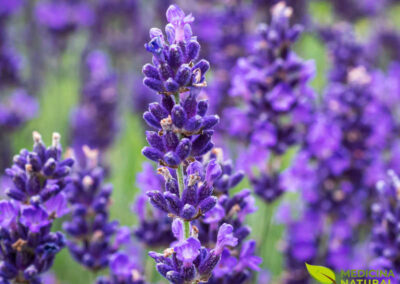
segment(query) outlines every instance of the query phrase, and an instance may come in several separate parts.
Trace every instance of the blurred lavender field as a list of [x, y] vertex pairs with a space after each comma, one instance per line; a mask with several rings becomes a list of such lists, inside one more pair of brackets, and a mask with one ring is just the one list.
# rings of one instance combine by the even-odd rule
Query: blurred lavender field
[[[392, 269], [400, 278], [399, 212], [400, 135], [400, 88], [400, 3], [395, 0], [253, 0], [185, 0], [180, 1], [158, 0], [1, 0], [0, 8], [0, 171], [1, 200], [15, 199], [18, 205], [0, 203], [0, 283], [194, 283], [201, 278], [204, 283], [314, 283], [307, 272], [304, 262], [326, 266], [337, 272], [343, 269]], [[11, 211], [24, 217], [24, 205], [51, 207], [47, 202], [56, 196], [29, 192], [29, 186], [45, 189], [45, 182], [65, 188], [54, 217], [49, 211], [53, 232], [62, 230], [67, 240], [66, 247], [59, 245], [54, 259], [38, 249], [30, 271], [4, 248], [17, 247], [5, 228], [14, 222]], [[174, 243], [176, 253], [182, 248], [177, 245], [176, 223], [171, 224], [171, 216], [192, 228], [189, 236], [217, 255], [220, 264], [211, 272], [196, 264], [196, 278], [181, 279], [177, 268], [165, 268], [167, 260], [148, 256], [149, 251], [162, 252]], [[215, 188], [207, 196], [213, 205], [192, 204], [198, 215], [169, 209], [160, 210], [154, 190], [168, 191], [168, 181], [179, 181], [181, 168], [186, 175], [185, 188], [197, 183]], [[191, 152], [184, 155], [176, 142], [157, 147], [154, 136], [165, 136], [173, 126], [179, 143], [190, 143]], [[21, 175], [30, 181], [31, 173], [24, 164], [30, 164], [40, 175], [40, 183], [26, 182], [27, 192], [22, 198], [17, 184]], [[32, 150], [33, 131], [36, 149], [48, 144], [46, 156], [35, 169], [37, 154], [19, 151], [23, 149]], [[226, 232], [227, 246], [219, 248], [220, 230], [226, 223], [234, 229], [234, 237]], [[81, 215], [102, 227], [82, 234]], [[10, 259], [17, 264], [18, 273], [8, 266]], [[194, 92], [194, 106], [184, 106]], [[121, 249], [132, 258], [128, 260], [118, 254]], [[191, 57], [190, 51], [196, 52], [201, 45], [200, 55]], [[92, 241], [98, 246], [83, 252]], [[181, 101], [182, 113], [174, 112]], [[181, 207], [190, 203], [183, 196]], [[177, 8], [167, 8], [176, 3], [185, 13]], [[45, 174], [52, 162], [52, 174]], [[199, 136], [207, 142], [194, 142]], [[75, 159], [75, 166], [70, 165], [69, 158]], [[190, 107], [197, 113], [190, 117]], [[200, 253], [194, 252], [192, 263]], [[47, 264], [36, 264], [46, 258]], [[13, 194], [7, 189], [17, 187]], [[179, 265], [185, 267], [186, 258]]]

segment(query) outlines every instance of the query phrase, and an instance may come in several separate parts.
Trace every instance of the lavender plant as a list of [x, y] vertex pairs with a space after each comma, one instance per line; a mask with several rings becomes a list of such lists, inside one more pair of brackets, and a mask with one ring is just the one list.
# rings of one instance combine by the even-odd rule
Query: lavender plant
[[[373, 72], [366, 61], [363, 46], [356, 42], [351, 31], [346, 26], [341, 26], [326, 34], [334, 65], [329, 75], [330, 82], [325, 92], [321, 106], [317, 109], [316, 118], [308, 130], [306, 139], [298, 159], [287, 173], [286, 180], [290, 181], [293, 187], [302, 188], [302, 195], [305, 202], [305, 212], [313, 212], [326, 226], [319, 226], [318, 236], [320, 245], [325, 243], [323, 252], [311, 251], [307, 258], [292, 253], [296, 250], [305, 250], [309, 247], [307, 243], [292, 247], [290, 242], [287, 249], [288, 259], [296, 258], [300, 267], [304, 261], [324, 263], [333, 269], [347, 269], [351, 267], [366, 267], [365, 259], [360, 262], [356, 261], [358, 251], [355, 243], [363, 243], [360, 227], [372, 225], [367, 222], [369, 214], [369, 204], [374, 197], [373, 186], [381, 176], [388, 162], [383, 154], [394, 140], [391, 134], [397, 128], [391, 112], [374, 87]], [[297, 278], [291, 278], [287, 283], [299, 283], [295, 281], [307, 281], [307, 274]], [[301, 219], [297, 224], [303, 224]]]
[[102, 155], [112, 144], [116, 136], [118, 128], [117, 117], [117, 113], [118, 107], [117, 102], [118, 96], [115, 76], [111, 70], [106, 54], [100, 51], [93, 51], [88, 53], [84, 63], [84, 82], [80, 104], [74, 109], [71, 115], [71, 130], [73, 139], [72, 145], [76, 154], [76, 158], [84, 163], [85, 157], [81, 149], [85, 145], [92, 149], [98, 149]]
[[49, 0], [37, 2], [35, 13], [36, 19], [45, 29], [48, 33], [52, 42], [52, 47], [56, 52], [58, 54], [64, 51], [67, 46], [69, 36], [79, 29], [91, 26], [93, 24], [94, 18], [93, 12], [89, 4], [83, 1], [67, 0], [58, 1]]
[[113, 239], [120, 229], [117, 221], [110, 221], [108, 209], [110, 202], [110, 198], [112, 191], [112, 185], [103, 185], [104, 171], [98, 164], [98, 151], [84, 147], [83, 153], [86, 157], [85, 164], [76, 165], [71, 175], [71, 182], [66, 191], [68, 200], [72, 207], [70, 220], [66, 221], [63, 226], [69, 237], [67, 243], [69, 251], [76, 261], [80, 263], [90, 270], [97, 271], [106, 268], [109, 262], [109, 257], [116, 252], [124, 239], [118, 236]]
[[[218, 160], [215, 154], [211, 140], [213, 133], [212, 129], [218, 122], [218, 117], [214, 115], [207, 115], [208, 101], [198, 99], [200, 89], [206, 85], [205, 74], [209, 68], [209, 63], [204, 59], [197, 61], [200, 46], [192, 33], [190, 23], [194, 20], [191, 15], [187, 15], [177, 6], [171, 4], [166, 13], [169, 23], [166, 27], [166, 38], [159, 29], [150, 29], [151, 40], [145, 48], [153, 54], [153, 64], [146, 64], [143, 69], [145, 85], [161, 94], [161, 103], [150, 103], [149, 111], [144, 113], [144, 120], [158, 132], [148, 131], [146, 135], [150, 146], [144, 148], [142, 152], [149, 159], [158, 162], [160, 166], [158, 172], [165, 178], [165, 190], [154, 190], [146, 192], [155, 208], [173, 218], [172, 231], [177, 240], [162, 254], [150, 251], [150, 255], [156, 262], [158, 272], [172, 283], [218, 282], [225, 277], [240, 276], [242, 282], [248, 279], [248, 267], [255, 269], [261, 260], [253, 255], [255, 246], [253, 241], [244, 243], [241, 251], [243, 256], [249, 256], [247, 262], [239, 260], [232, 256], [230, 249], [238, 245], [249, 233], [249, 229], [241, 225], [245, 215], [254, 211], [252, 201], [248, 198], [249, 192], [241, 193], [231, 199], [225, 195], [218, 199], [214, 194], [218, 194], [213, 187], [218, 187], [221, 194], [226, 193], [243, 178], [243, 173], [232, 173], [231, 165]], [[227, 272], [224, 265], [233, 261], [237, 264], [234, 271]], [[203, 224], [208, 231], [203, 230]]]
[[61, 160], [62, 150], [59, 141], [60, 137], [57, 133], [53, 134], [53, 141], [51, 146], [46, 148], [39, 133], [33, 132], [34, 143], [33, 151], [23, 150], [14, 157], [14, 163], [12, 167], [6, 170], [6, 174], [12, 179], [12, 186], [5, 191], [10, 200], [0, 200], [0, 241], [2, 249], [0, 260], [0, 278], [3, 283], [41, 283], [40, 275], [45, 272], [52, 266], [55, 255], [65, 246], [64, 235], [60, 232], [50, 232], [54, 219], [61, 217], [66, 213], [66, 203], [64, 192], [68, 184], [68, 176], [73, 163], [72, 159]]
[[[253, 51], [249, 57], [240, 59], [237, 65], [236, 74], [233, 78], [232, 97], [241, 99], [242, 104], [226, 110], [226, 117], [232, 117], [225, 122], [230, 135], [246, 142], [239, 161], [246, 169], [257, 194], [267, 202], [274, 202], [285, 190], [279, 174], [281, 166], [279, 161], [289, 148], [301, 142], [306, 126], [309, 122], [311, 114], [311, 104], [314, 93], [308, 85], [314, 73], [314, 65], [312, 61], [305, 61], [298, 57], [291, 49], [292, 44], [297, 40], [302, 29], [299, 25], [290, 26], [289, 21], [293, 10], [282, 2], [272, 8], [272, 19], [270, 25], [260, 24], [258, 36], [253, 45]], [[260, 169], [259, 174], [252, 171], [255, 166]]]

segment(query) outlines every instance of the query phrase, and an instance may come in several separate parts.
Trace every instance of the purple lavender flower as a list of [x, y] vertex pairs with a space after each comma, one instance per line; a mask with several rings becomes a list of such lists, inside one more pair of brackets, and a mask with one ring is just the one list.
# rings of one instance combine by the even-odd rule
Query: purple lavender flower
[[39, 134], [34, 131], [34, 150], [30, 152], [24, 149], [14, 159], [14, 165], [5, 172], [11, 177], [13, 184], [11, 188], [6, 191], [8, 196], [11, 200], [0, 200], [0, 244], [2, 251], [0, 266], [0, 283], [42, 283], [40, 275], [48, 270], [52, 266], [55, 255], [66, 245], [62, 232], [50, 232], [54, 219], [62, 216], [65, 212], [65, 208], [60, 208], [57, 204], [64, 204], [63, 192], [68, 184], [67, 176], [73, 163], [71, 159], [61, 160], [62, 151], [59, 142], [59, 134], [53, 134], [53, 145], [47, 148], [43, 143]]
[[372, 262], [373, 267], [393, 269], [396, 276], [400, 270], [400, 267], [396, 259], [398, 256], [399, 252], [396, 245], [398, 241], [396, 237], [398, 233], [397, 218], [397, 209], [399, 201], [398, 192], [400, 183], [400, 179], [391, 169], [388, 173], [389, 179], [383, 180], [377, 183], [378, 198], [371, 207], [374, 224], [371, 236], [371, 248], [376, 258]]
[[[206, 85], [205, 79], [205, 75], [209, 68], [209, 63], [203, 59], [197, 62], [200, 46], [195, 37], [192, 36], [192, 30], [190, 24], [195, 20], [191, 14], [185, 16], [184, 12], [176, 5], [172, 5], [168, 8], [166, 16], [169, 23], [165, 28], [166, 38], [160, 29], [154, 28], [150, 30], [151, 41], [145, 45], [146, 49], [153, 54], [153, 64], [146, 64], [143, 68], [143, 72], [145, 76], [144, 84], [150, 88], [162, 94], [168, 95], [173, 94], [184, 93], [189, 88], [192, 90]], [[187, 113], [189, 119], [193, 113]], [[180, 128], [183, 126], [176, 126]]]
[[245, 55], [248, 41], [248, 25], [245, 21], [252, 17], [254, 13], [249, 4], [241, 0], [233, 1], [214, 1], [211, 3], [197, 3], [194, 14], [196, 18], [194, 25], [194, 29], [198, 32], [199, 38], [208, 40], [203, 40], [201, 53], [208, 58], [213, 64], [213, 71], [214, 75], [210, 83], [210, 86], [205, 93], [210, 99], [210, 109], [214, 112], [222, 113], [222, 110], [228, 106], [232, 105], [232, 101], [229, 96], [229, 90], [231, 87], [231, 73], [236, 63], [237, 59]]
[[0, 128], [4, 131], [10, 131], [14, 130], [22, 125], [22, 124], [31, 119], [35, 116], [38, 110], [38, 104], [35, 99], [28, 95], [25, 91], [20, 89], [15, 91], [8, 97], [0, 102]]
[[6, 174], [12, 179], [13, 183], [12, 187], [6, 190], [7, 196], [25, 204], [30, 204], [34, 205], [43, 204], [58, 194], [66, 188], [68, 182], [66, 178], [69, 174], [74, 161], [70, 158], [63, 160], [61, 159], [62, 149], [59, 141], [61, 136], [57, 133], [53, 133], [53, 139], [52, 146], [46, 148], [39, 133], [35, 132], [33, 134], [34, 144], [32, 153], [25, 149], [21, 150], [20, 154], [14, 157], [14, 165], [10, 168], [6, 169]]
[[111, 145], [115, 138], [118, 129], [117, 122], [117, 101], [118, 97], [116, 81], [114, 76], [110, 69], [107, 56], [103, 53], [99, 51], [93, 51], [87, 55], [85, 63], [85, 72], [86, 78], [82, 92], [81, 100], [79, 106], [71, 113], [71, 128], [73, 140], [72, 143], [79, 162], [86, 159], [82, 155], [82, 147], [86, 145], [93, 149], [97, 149], [101, 152], [105, 151]]
[[386, 7], [390, 2], [386, 0], [376, 0], [378, 1], [370, 0], [363, 0], [359, 1], [351, 0], [339, 0], [332, 2], [336, 13], [342, 18], [349, 21], [355, 21], [361, 18], [366, 17], [373, 17], [379, 15]]
[[136, 198], [136, 200], [132, 207], [132, 211], [138, 216], [138, 224], [134, 229], [134, 235], [142, 242], [151, 247], [166, 246], [173, 242], [174, 238], [171, 229], [171, 220], [166, 213], [156, 208], [149, 210], [148, 205], [148, 198], [145, 192], [157, 189], [159, 189], [161, 193], [165, 191], [164, 180], [161, 175], [157, 175], [153, 167], [150, 163], [144, 163], [142, 172], [138, 174], [136, 179], [137, 183], [137, 187], [141, 189], [141, 193]]
[[71, 206], [72, 212], [70, 220], [66, 221], [63, 226], [69, 237], [67, 244], [70, 252], [76, 261], [80, 263], [90, 270], [95, 271], [102, 269], [108, 266], [109, 262], [109, 257], [119, 249], [119, 243], [118, 238], [112, 239], [117, 233], [119, 229], [117, 221], [109, 221], [109, 215], [108, 208], [112, 191], [112, 185], [103, 185], [104, 174], [104, 170], [98, 166], [98, 151], [84, 147], [84, 153], [86, 156], [86, 161], [85, 166], [79, 165], [74, 169], [71, 175], [71, 183], [66, 190], [68, 200]]
[[280, 165], [276, 163], [267, 167], [258, 174], [253, 174], [252, 166], [258, 166], [255, 162], [265, 165], [272, 155], [277, 156], [274, 161], [278, 161], [288, 148], [301, 142], [304, 135], [305, 127], [310, 121], [312, 97], [313, 93], [308, 84], [314, 73], [314, 67], [312, 62], [305, 62], [294, 53], [291, 48], [298, 38], [302, 28], [297, 25], [291, 27], [289, 21], [293, 11], [282, 2], [275, 5], [272, 11], [272, 19], [270, 25], [260, 25], [258, 37], [253, 45], [253, 50], [250, 56], [239, 60], [237, 66], [236, 74], [233, 78], [231, 95], [242, 100], [244, 107], [235, 110], [229, 109], [227, 111], [234, 113], [234, 119], [225, 122], [225, 127], [234, 131], [230, 134], [239, 138], [246, 143], [248, 149], [243, 151], [241, 160], [246, 166], [257, 195], [269, 202], [276, 200], [284, 191], [279, 173]]
[[[319, 253], [318, 264], [325, 264], [333, 269], [348, 269], [355, 265], [358, 251], [354, 243], [364, 238], [359, 233], [361, 224], [368, 226], [369, 205], [375, 197], [372, 188], [389, 161], [383, 154], [392, 150], [393, 143], [396, 139], [391, 134], [397, 128], [393, 113], [382, 98], [380, 84], [376, 87], [375, 73], [369, 66], [365, 58], [364, 47], [355, 41], [353, 34], [347, 27], [341, 26], [324, 34], [327, 40], [333, 60], [333, 66], [329, 76], [330, 81], [326, 89], [321, 105], [316, 111], [316, 119], [310, 126], [298, 159], [293, 162], [294, 166], [285, 173], [285, 183], [291, 179], [291, 185], [301, 189], [305, 203], [305, 212], [313, 212], [313, 217], [304, 216], [304, 218], [318, 218], [329, 225], [330, 231], [318, 226], [314, 231], [322, 238], [327, 238], [326, 249]], [[309, 252], [309, 263], [316, 259], [308, 243], [289, 244], [287, 258], [289, 272], [293, 271], [295, 266], [302, 267], [305, 260], [295, 256], [294, 251]], [[314, 240], [312, 246], [316, 247], [315, 243], [322, 240]], [[365, 262], [356, 264], [359, 266], [365, 266]]]
[[127, 253], [122, 252], [118, 252], [110, 257], [110, 267], [111, 275], [109, 278], [101, 277], [97, 280], [96, 284], [144, 284], [145, 282], [142, 274], [138, 266]]
[[57, 49], [63, 50], [66, 46], [66, 41], [68, 36], [75, 31], [81, 28], [87, 27], [93, 24], [94, 18], [93, 12], [88, 4], [83, 1], [74, 1], [66, 0], [58, 1], [51, 0], [47, 1], [42, 1], [37, 4], [35, 13], [37, 21], [44, 27], [46, 28], [55, 44]]
[[[227, 224], [223, 224], [218, 231], [217, 243], [213, 249], [209, 249], [202, 247], [198, 239], [191, 237], [185, 239], [183, 235], [177, 235], [178, 238], [182, 238], [171, 250], [166, 250], [164, 254], [160, 254], [155, 252], [150, 252], [149, 255], [156, 261], [158, 272], [172, 283], [182, 283], [186, 281], [198, 281], [203, 282], [208, 281], [214, 268], [219, 262], [221, 258], [221, 255], [225, 247], [234, 247], [237, 243], [237, 239], [232, 235], [233, 227]], [[183, 222], [176, 218], [174, 221], [173, 228], [175, 225], [175, 232], [184, 232]]]
[[0, 20], [1, 22], [2, 18], [9, 16], [9, 15], [14, 13], [23, 5], [24, 1], [24, 0], [7, 0], [3, 2], [0, 8]]
[[[221, 174], [221, 168], [213, 159], [204, 167], [200, 162], [196, 161], [191, 163], [187, 166], [184, 181], [180, 186], [178, 183], [177, 178], [173, 177], [167, 167], [159, 168], [159, 172], [165, 177], [165, 187], [166, 191], [163, 193], [157, 190], [149, 191], [147, 193], [153, 206], [162, 211], [176, 217], [189, 221], [199, 218], [201, 215], [206, 213], [214, 207], [216, 203], [216, 198], [212, 196], [213, 188], [213, 183]], [[182, 192], [179, 191], [181, 185], [183, 188]]]
[[140, 2], [136, 0], [120, 0], [114, 1], [100, 0], [95, 5], [94, 11], [95, 11], [94, 23], [92, 26], [92, 37], [95, 41], [99, 41], [109, 47], [115, 55], [128, 52], [132, 52], [134, 46], [138, 46], [144, 39], [144, 33], [141, 26], [140, 15]]
[[[172, 283], [219, 281], [224, 277], [213, 276], [213, 271], [219, 263], [227, 247], [234, 248], [250, 233], [250, 229], [242, 224], [246, 215], [255, 211], [254, 200], [249, 195], [249, 190], [239, 193], [231, 198], [228, 197], [229, 190], [237, 185], [243, 178], [243, 172], [234, 172], [231, 161], [223, 161], [220, 149], [214, 149], [211, 140], [213, 133], [211, 129], [218, 121], [218, 117], [207, 115], [208, 101], [197, 99], [201, 87], [205, 86], [204, 75], [210, 65], [204, 60], [197, 63], [191, 61], [195, 59], [200, 47], [192, 34], [190, 24], [194, 19], [190, 16], [185, 16], [182, 10], [176, 6], [170, 6], [167, 11], [167, 18], [170, 23], [166, 26], [167, 42], [159, 29], [151, 29], [152, 40], [145, 47], [153, 53], [153, 60], [157, 68], [153, 65], [146, 65], [143, 71], [146, 77], [144, 82], [147, 86], [157, 78], [160, 89], [150, 86], [161, 94], [161, 104], [155, 103], [150, 104], [149, 111], [144, 114], [145, 121], [158, 131], [145, 133], [150, 146], [143, 149], [143, 154], [151, 160], [158, 162], [162, 166], [157, 170], [165, 178], [165, 186], [155, 185], [157, 190], [146, 191], [154, 208], [173, 218], [172, 231], [177, 240], [162, 254], [150, 252], [150, 256], [156, 261], [158, 272]], [[243, 255], [249, 256], [249, 263], [239, 262], [237, 268], [229, 277], [239, 277], [244, 281], [250, 277], [248, 268], [253, 269], [259, 264], [260, 259], [254, 256], [254, 244], [243, 248]], [[189, 64], [186, 70], [187, 74], [185, 84], [178, 83], [173, 89], [166, 89], [172, 78], [162, 77], [165, 70], [169, 75], [178, 74], [185, 64]], [[196, 56], [190, 55], [196, 45]], [[147, 181], [142, 187], [149, 187]], [[144, 207], [142, 202], [139, 207]], [[157, 179], [151, 179], [152, 183]], [[146, 176], [146, 180], [151, 180]]]

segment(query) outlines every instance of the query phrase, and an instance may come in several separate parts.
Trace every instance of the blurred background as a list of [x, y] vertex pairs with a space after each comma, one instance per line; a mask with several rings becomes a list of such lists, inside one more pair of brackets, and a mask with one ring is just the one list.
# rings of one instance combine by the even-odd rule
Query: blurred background
[[[39, 0], [2, 0], [0, 5], [0, 167], [2, 171], [11, 164], [12, 156], [23, 148], [32, 148], [32, 131], [40, 131], [45, 142], [50, 143], [52, 131], [60, 132], [64, 149], [83, 142], [76, 138], [81, 135], [74, 125], [85, 122], [87, 129], [97, 128], [96, 140], [86, 136], [87, 141], [105, 152], [105, 162], [108, 166], [108, 181], [114, 185], [110, 216], [131, 227], [138, 221], [130, 206], [139, 190], [136, 183], [136, 174], [141, 171], [144, 160], [141, 150], [145, 144], [142, 114], [148, 103], [158, 99], [155, 93], [143, 86], [141, 70], [143, 64], [151, 61], [151, 54], [145, 51], [144, 44], [149, 40], [148, 31], [151, 27], [162, 27], [166, 24], [165, 11], [171, 3], [178, 3], [186, 13], [191, 12], [195, 18], [192, 29], [202, 47], [202, 57], [210, 61], [211, 67], [208, 83], [210, 89], [218, 87], [222, 97], [230, 87], [227, 79], [236, 59], [246, 55], [246, 44], [260, 22], [269, 22], [271, 6], [279, 1], [267, 0], [242, 1], [238, 0], [186, 0], [182, 1], [156, 0], [59, 0], [55, 1]], [[294, 8], [292, 22], [304, 25], [305, 32], [295, 46], [296, 54], [305, 59], [314, 59], [316, 66], [316, 74], [311, 84], [320, 97], [326, 84], [326, 76], [330, 63], [327, 48], [319, 33], [321, 28], [344, 22], [352, 26], [359, 41], [385, 51], [371, 55], [377, 66], [385, 69], [392, 58], [400, 59], [400, 4], [387, 0], [287, 0], [288, 5]], [[300, 197], [295, 193], [289, 193], [270, 206], [257, 199], [258, 211], [249, 218], [253, 238], [264, 241], [262, 255], [265, 259], [261, 266], [268, 270], [272, 279], [278, 279], [282, 275], [284, 266], [282, 252], [284, 227], [276, 217], [281, 203], [294, 202]], [[71, 259], [68, 250], [64, 249], [56, 259], [54, 271], [59, 283], [89, 283], [93, 277]], [[84, 99], [96, 92], [96, 88], [102, 88], [102, 101], [94, 105]], [[284, 168], [290, 165], [296, 148], [285, 155]], [[212, 107], [218, 114], [225, 107], [222, 99]], [[143, 258], [145, 267], [151, 272], [153, 265], [152, 260]], [[92, 116], [101, 121], [100, 125], [91, 125], [91, 117], [86, 116]], [[235, 190], [250, 187], [246, 179]], [[273, 223], [266, 229], [265, 224], [270, 217]], [[99, 85], [90, 83], [100, 78], [103, 82]]]

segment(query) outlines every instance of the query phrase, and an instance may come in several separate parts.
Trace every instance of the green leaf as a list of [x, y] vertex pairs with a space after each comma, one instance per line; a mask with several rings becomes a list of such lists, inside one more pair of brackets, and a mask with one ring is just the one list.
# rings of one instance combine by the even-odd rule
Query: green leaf
[[306, 263], [306, 267], [310, 275], [321, 284], [336, 284], [336, 280], [335, 273], [331, 270], [328, 268], [322, 266], [318, 266], [310, 265]]

